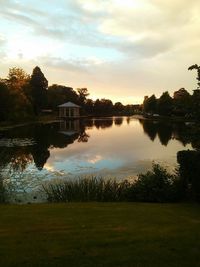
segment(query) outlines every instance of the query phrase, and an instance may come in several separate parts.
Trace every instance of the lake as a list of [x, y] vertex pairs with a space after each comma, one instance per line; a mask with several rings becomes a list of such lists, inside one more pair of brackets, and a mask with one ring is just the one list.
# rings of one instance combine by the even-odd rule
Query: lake
[[81, 120], [64, 121], [51, 123], [39, 124], [39, 123], [21, 127], [17, 127], [0, 133], [0, 166], [3, 177], [8, 180], [13, 190], [23, 191], [30, 191], [47, 180], [65, 177], [78, 177], [88, 175], [94, 175], [106, 177], [114, 177], [117, 179], [128, 178], [132, 179], [139, 173], [149, 170], [154, 162], [160, 163], [170, 170], [175, 169], [177, 162], [177, 151], [195, 148], [195, 143], [185, 135], [191, 125], [185, 123], [153, 121], [128, 117], [112, 117], [110, 118], [97, 118]]

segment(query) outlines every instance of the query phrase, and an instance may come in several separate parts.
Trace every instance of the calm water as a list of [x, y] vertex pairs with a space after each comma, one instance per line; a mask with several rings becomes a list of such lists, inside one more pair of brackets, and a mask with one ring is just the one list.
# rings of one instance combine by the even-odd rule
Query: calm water
[[58, 177], [68, 176], [71, 177], [92, 174], [96, 174], [102, 176], [116, 177], [118, 179], [132, 177], [151, 168], [152, 161], [156, 161], [172, 169], [176, 164], [176, 155], [179, 150], [190, 149], [195, 146], [184, 134], [189, 126], [184, 123], [170, 123], [142, 120], [131, 118], [115, 117], [117, 118], [102, 118], [80, 121], [60, 122], [48, 124], [37, 124], [29, 126], [21, 127], [6, 131], [0, 133], [0, 167], [4, 177], [11, 177], [14, 185], [22, 190], [34, 187], [46, 180]]

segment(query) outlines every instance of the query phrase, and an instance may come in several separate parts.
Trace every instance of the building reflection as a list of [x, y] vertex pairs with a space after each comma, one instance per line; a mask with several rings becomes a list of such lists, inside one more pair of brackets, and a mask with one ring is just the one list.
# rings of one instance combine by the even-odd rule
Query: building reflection
[[59, 132], [65, 135], [70, 136], [76, 134], [80, 132], [80, 120], [64, 120], [60, 122], [60, 130]]

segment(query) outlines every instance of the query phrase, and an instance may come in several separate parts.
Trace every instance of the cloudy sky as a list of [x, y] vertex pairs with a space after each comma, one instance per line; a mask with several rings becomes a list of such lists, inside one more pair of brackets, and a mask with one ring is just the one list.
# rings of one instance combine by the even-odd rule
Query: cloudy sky
[[10, 67], [19, 66], [30, 74], [36, 65], [40, 66], [50, 84], [55, 83], [73, 87], [75, 89], [79, 87], [87, 87], [91, 98], [110, 98], [113, 102], [120, 101], [125, 104], [130, 103], [141, 103], [144, 95], [150, 95], [154, 93], [159, 97], [163, 91], [168, 90], [171, 94], [183, 86], [190, 92], [195, 89], [196, 83], [195, 78], [197, 73], [187, 71], [188, 66], [199, 62], [200, 54], [200, 0], [194, 0], [57, 0], [0, 0], [0, 77], [6, 77]]

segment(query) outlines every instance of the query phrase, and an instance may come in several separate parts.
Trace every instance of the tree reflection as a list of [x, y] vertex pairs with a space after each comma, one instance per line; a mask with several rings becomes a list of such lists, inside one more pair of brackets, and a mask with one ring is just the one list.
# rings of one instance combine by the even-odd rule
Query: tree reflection
[[157, 133], [157, 127], [156, 123], [152, 123], [151, 121], [145, 120], [139, 120], [143, 127], [144, 133], [148, 135], [151, 140], [154, 141], [156, 137]]
[[139, 120], [139, 121], [143, 128], [145, 134], [149, 137], [151, 141], [152, 141], [156, 140], [155, 139], [157, 135], [162, 145], [167, 146], [169, 141], [172, 139], [178, 140], [183, 146], [188, 145], [186, 144], [191, 144], [193, 148], [200, 148], [200, 129], [194, 125], [186, 124], [183, 122], [167, 122], [159, 121], [143, 120]]
[[[0, 167], [2, 169], [8, 167], [14, 171], [19, 171], [23, 172], [29, 164], [34, 163], [38, 170], [42, 170], [47, 161], [50, 156], [50, 149], [55, 148], [64, 148], [71, 144], [76, 140], [79, 142], [88, 142], [89, 136], [85, 130], [85, 125], [78, 120], [72, 121], [64, 121], [60, 123], [46, 124], [37, 124], [21, 128], [17, 128], [10, 130], [5, 133], [7, 140], [11, 143], [11, 141], [17, 138], [19, 144], [16, 146], [10, 147], [6, 145], [0, 147], [0, 158], [1, 156]], [[27, 146], [23, 143], [25, 139], [28, 140], [34, 140], [33, 144]]]
[[121, 126], [123, 122], [123, 117], [117, 117], [115, 118], [114, 119], [114, 124], [118, 126]]
[[96, 119], [94, 120], [94, 124], [97, 129], [104, 129], [112, 127], [113, 123], [113, 118], [109, 118], [111, 119]]

